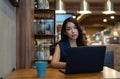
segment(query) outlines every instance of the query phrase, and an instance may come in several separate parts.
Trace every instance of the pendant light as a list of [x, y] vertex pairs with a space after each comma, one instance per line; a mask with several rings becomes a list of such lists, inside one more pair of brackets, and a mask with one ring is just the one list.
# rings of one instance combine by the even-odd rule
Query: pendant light
[[80, 10], [81, 9], [80, 11], [77, 11], [77, 13], [84, 14], [88, 14], [92, 12], [90, 11], [89, 10], [89, 6], [86, 0], [83, 0], [81, 4]]
[[107, 0], [106, 4], [105, 5], [105, 11], [103, 11], [103, 14], [114, 14], [115, 12], [113, 9], [113, 3], [109, 0]]
[[59, 13], [66, 13], [66, 11], [64, 9], [64, 5], [62, 0], [58, 0], [57, 2], [56, 0], [56, 11], [54, 12]]

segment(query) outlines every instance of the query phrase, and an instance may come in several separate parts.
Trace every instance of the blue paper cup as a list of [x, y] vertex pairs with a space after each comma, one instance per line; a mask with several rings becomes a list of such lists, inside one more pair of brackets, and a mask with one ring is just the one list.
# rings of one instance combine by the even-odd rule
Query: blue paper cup
[[46, 71], [48, 64], [48, 62], [46, 61], [36, 61], [35, 64], [37, 70], [38, 76], [39, 77], [45, 77], [46, 75]]

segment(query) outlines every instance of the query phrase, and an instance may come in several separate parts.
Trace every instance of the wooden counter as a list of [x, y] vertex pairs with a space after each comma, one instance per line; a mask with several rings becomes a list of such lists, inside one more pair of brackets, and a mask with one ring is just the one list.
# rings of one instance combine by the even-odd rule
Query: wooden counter
[[36, 69], [20, 69], [16, 70], [6, 77], [5, 79], [98, 79], [111, 78], [115, 79], [116, 78], [120, 78], [120, 72], [117, 71], [107, 67], [104, 67], [103, 71], [102, 72], [92, 73], [87, 73], [73, 74], [67, 74], [61, 73], [58, 69], [48, 68], [46, 73], [46, 77], [42, 78], [38, 78]]

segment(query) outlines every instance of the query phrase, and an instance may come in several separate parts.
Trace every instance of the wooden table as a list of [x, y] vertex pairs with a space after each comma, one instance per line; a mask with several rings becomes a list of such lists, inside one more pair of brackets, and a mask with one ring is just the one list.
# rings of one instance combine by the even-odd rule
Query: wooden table
[[46, 73], [46, 77], [42, 78], [38, 78], [36, 69], [20, 69], [16, 70], [6, 77], [5, 79], [99, 79], [112, 78], [113, 79], [120, 78], [120, 72], [117, 71], [113, 69], [106, 67], [105, 66], [102, 72], [92, 73], [87, 73], [73, 74], [66, 74], [59, 72], [59, 70], [58, 69], [48, 68]]

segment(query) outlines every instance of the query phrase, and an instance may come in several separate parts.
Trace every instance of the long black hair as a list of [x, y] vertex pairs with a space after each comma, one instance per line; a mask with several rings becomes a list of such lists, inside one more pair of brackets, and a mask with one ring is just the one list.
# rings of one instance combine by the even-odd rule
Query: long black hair
[[70, 22], [74, 23], [76, 26], [78, 30], [79, 35], [77, 39], [76, 38], [77, 44], [77, 46], [84, 46], [86, 44], [84, 44], [82, 31], [78, 23], [74, 18], [70, 17], [66, 19], [63, 23], [61, 33], [61, 38], [60, 42], [65, 42], [70, 40], [68, 40], [68, 36], [66, 36], [64, 32], [65, 32], [66, 26], [67, 23]]

